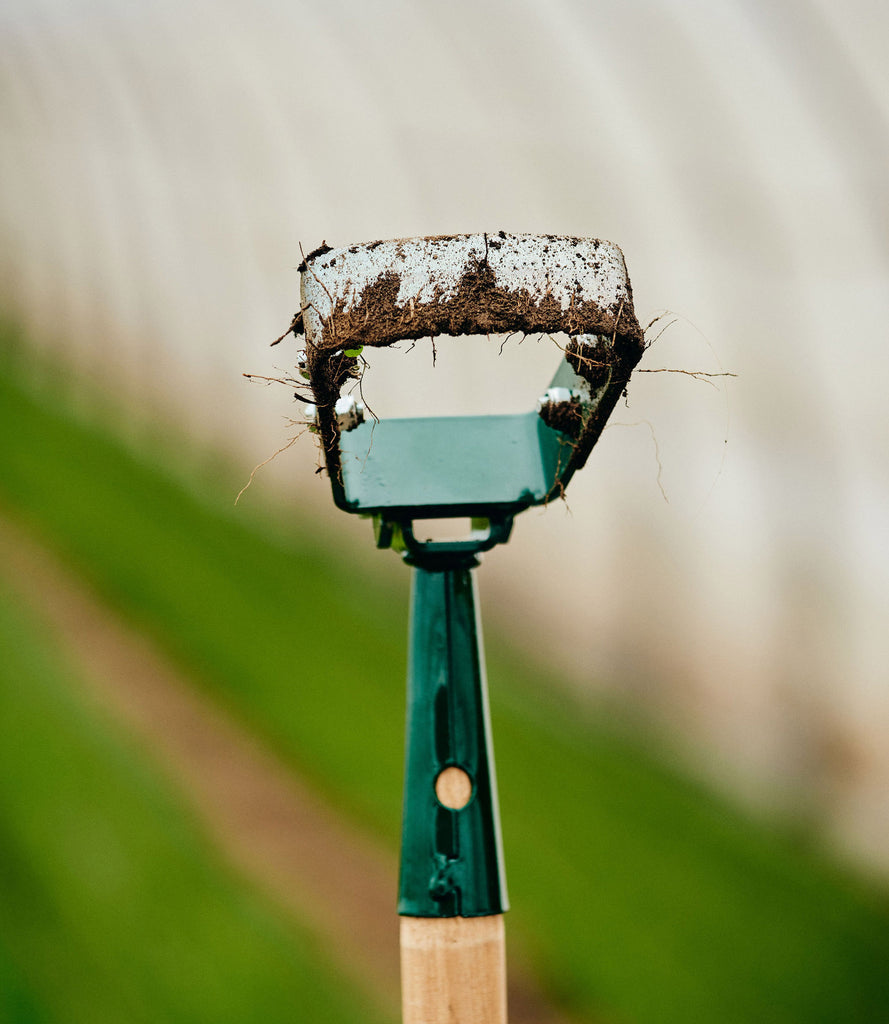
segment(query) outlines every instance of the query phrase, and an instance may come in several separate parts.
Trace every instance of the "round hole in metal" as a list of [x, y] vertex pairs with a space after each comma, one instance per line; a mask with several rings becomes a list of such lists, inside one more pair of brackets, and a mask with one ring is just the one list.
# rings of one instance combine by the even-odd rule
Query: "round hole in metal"
[[464, 770], [456, 766], [448, 766], [440, 772], [435, 781], [435, 791], [438, 801], [445, 807], [452, 810], [460, 810], [468, 804], [472, 796], [473, 788], [472, 779]]

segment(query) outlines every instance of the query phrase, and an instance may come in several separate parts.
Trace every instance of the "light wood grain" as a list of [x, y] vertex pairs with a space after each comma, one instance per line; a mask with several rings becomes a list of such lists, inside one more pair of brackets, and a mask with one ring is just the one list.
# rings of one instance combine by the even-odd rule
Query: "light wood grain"
[[472, 918], [401, 918], [401, 949], [403, 1024], [506, 1024], [506, 984], [504, 923], [502, 914]]
[[435, 790], [437, 798], [442, 805], [450, 809], [459, 810], [468, 804], [473, 792], [472, 778], [463, 770], [455, 766], [448, 766], [438, 776], [435, 783]]

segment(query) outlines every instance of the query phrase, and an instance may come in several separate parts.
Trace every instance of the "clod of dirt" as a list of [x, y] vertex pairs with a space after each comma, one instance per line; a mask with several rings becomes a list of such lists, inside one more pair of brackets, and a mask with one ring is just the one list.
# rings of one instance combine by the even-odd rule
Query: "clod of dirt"
[[575, 398], [560, 402], [552, 401], [546, 402], [541, 405], [539, 413], [540, 417], [547, 425], [573, 439], [579, 437], [582, 431], [584, 423], [584, 411], [585, 407], [581, 400]]

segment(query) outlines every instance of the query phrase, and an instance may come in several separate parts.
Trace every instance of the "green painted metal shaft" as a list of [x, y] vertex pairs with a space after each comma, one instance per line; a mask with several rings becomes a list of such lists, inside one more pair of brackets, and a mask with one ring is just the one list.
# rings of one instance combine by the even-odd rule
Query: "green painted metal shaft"
[[[413, 570], [408, 686], [406, 767], [398, 912], [403, 915], [421, 917], [471, 917], [501, 913], [508, 907], [503, 874], [499, 818], [485, 675], [475, 597], [475, 581], [472, 568], [462, 566], [433, 571], [417, 566]], [[446, 768], [460, 768], [471, 781], [471, 797], [460, 810], [442, 805], [436, 794], [436, 781]]]

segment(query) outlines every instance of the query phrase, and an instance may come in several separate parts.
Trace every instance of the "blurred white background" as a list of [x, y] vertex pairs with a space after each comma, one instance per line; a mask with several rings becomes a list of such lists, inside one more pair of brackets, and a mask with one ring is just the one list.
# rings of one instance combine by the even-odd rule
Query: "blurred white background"
[[[249, 385], [240, 374], [290, 372], [297, 346], [291, 339], [269, 350], [297, 307], [299, 249], [402, 236], [504, 229], [608, 238], [624, 249], [642, 324], [669, 310], [648, 335], [673, 321], [647, 353], [641, 367], [736, 373], [709, 383], [678, 374], [638, 374], [567, 503], [521, 517], [510, 546], [489, 556], [481, 578], [486, 611], [567, 672], [579, 688], [629, 703], [686, 744], [698, 769], [760, 807], [801, 809], [863, 863], [889, 868], [889, 710], [886, 586], [889, 575], [889, 418], [883, 397], [889, 378], [889, 189], [888, 7], [873, 0], [617, 0], [327, 1], [161, 0], [6, 0], [0, 9], [0, 303], [55, 357], [117, 393], [139, 417], [173, 415], [199, 444], [225, 446], [248, 470], [287, 441], [290, 393]], [[546, 342], [511, 343], [497, 377], [473, 361], [472, 344], [435, 372], [457, 411], [550, 376], [558, 357]], [[270, 464], [260, 478], [328, 518], [334, 513], [308, 437]], [[367, 380], [382, 406], [414, 379], [406, 362]], [[369, 526], [336, 517], [341, 529], [369, 537]]]

